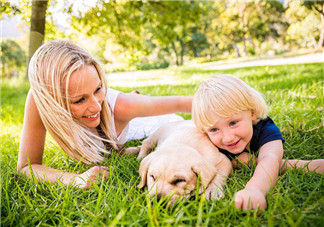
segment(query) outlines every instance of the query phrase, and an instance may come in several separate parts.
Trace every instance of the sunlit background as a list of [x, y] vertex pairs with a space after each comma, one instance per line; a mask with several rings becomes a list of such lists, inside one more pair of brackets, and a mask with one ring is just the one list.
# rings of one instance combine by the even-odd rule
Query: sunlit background
[[[164, 68], [172, 66], [189, 65], [231, 59], [246, 59], [256, 57], [270, 57], [280, 55], [298, 55], [308, 53], [322, 53], [324, 34], [324, 19], [323, 2], [285, 0], [277, 1], [193, 1], [125, 1], [91, 0], [75, 1], [49, 0], [46, 15], [45, 41], [55, 39], [70, 39], [79, 44], [98, 58], [104, 65], [107, 72], [131, 70], [142, 70]], [[20, 0], [1, 0], [1, 34], [2, 42], [1, 77], [8, 77], [20, 75], [25, 75], [28, 52], [29, 33], [32, 1]], [[161, 77], [167, 78], [167, 74]]]

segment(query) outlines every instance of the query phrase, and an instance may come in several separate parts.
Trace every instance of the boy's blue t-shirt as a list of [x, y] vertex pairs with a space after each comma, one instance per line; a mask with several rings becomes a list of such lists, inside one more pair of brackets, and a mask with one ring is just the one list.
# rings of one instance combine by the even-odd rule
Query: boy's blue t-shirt
[[[267, 143], [271, 141], [278, 140], [282, 140], [283, 142], [285, 141], [279, 129], [270, 117], [267, 117], [267, 118], [260, 121], [255, 125], [253, 125], [253, 135], [250, 144], [250, 151], [252, 153], [256, 153], [259, 151], [260, 147]], [[233, 154], [225, 150], [221, 149], [218, 149], [224, 154], [231, 159], [234, 159], [235, 157], [239, 155], [240, 154]], [[246, 148], [242, 153], [245, 152], [249, 152]]]

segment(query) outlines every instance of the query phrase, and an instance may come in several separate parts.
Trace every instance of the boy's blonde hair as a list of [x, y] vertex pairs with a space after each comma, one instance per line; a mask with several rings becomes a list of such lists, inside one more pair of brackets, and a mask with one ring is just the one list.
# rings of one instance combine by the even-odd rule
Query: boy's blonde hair
[[253, 123], [254, 124], [267, 117], [267, 107], [262, 95], [237, 77], [230, 75], [217, 75], [217, 76], [209, 79], [202, 84], [200, 86], [194, 96], [192, 107], [192, 118], [196, 125], [200, 130], [205, 131], [216, 123], [213, 117], [224, 118], [230, 117], [242, 111], [249, 110], [253, 111], [257, 118]]
[[[110, 148], [118, 149], [116, 143], [116, 134], [113, 125], [112, 111], [109, 107], [106, 99], [107, 85], [105, 78], [104, 72], [98, 61], [97, 61], [87, 52], [70, 41], [62, 40], [57, 40], [45, 43], [34, 54], [30, 61], [28, 72], [32, 93], [39, 113], [43, 123], [47, 130], [60, 146], [69, 156], [86, 164], [93, 164], [104, 160], [103, 154], [110, 154], [104, 144], [109, 144]], [[102, 87], [105, 91], [105, 98], [102, 103], [102, 108], [100, 116], [100, 137], [91, 132], [90, 129], [74, 121], [70, 108], [68, 87], [70, 78], [72, 73], [87, 65], [93, 65], [98, 72], [99, 78], [102, 82]]]

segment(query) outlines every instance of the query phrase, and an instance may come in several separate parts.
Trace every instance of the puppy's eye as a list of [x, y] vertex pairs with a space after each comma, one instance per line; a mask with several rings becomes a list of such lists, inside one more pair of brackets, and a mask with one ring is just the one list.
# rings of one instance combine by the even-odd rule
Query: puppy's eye
[[171, 183], [175, 185], [181, 182], [185, 182], [187, 180], [180, 178], [175, 180]]
[[149, 176], [155, 181], [156, 180], [154, 176], [152, 175]]

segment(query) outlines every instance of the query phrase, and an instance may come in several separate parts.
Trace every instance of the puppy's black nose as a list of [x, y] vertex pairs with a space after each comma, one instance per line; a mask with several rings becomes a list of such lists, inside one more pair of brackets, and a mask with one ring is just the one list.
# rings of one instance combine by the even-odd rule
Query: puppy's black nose
[[162, 197], [162, 196], [159, 192], [156, 197], [157, 197], [157, 201], [160, 201]]

